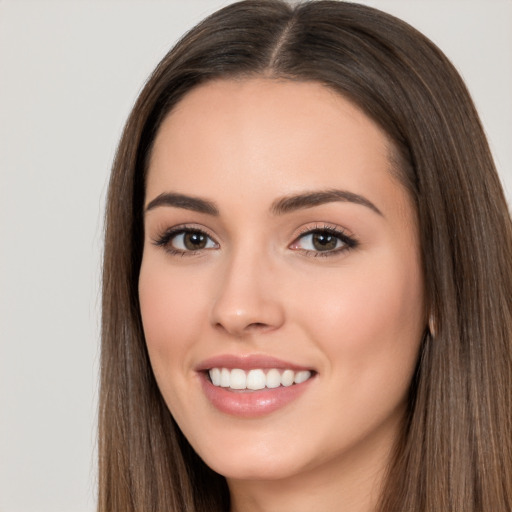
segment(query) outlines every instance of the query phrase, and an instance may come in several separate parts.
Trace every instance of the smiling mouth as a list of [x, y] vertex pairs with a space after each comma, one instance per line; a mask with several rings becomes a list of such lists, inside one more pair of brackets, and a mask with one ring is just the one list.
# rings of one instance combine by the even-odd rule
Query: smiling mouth
[[276, 368], [264, 369], [252, 369], [248, 371], [236, 368], [232, 369], [215, 367], [208, 370], [209, 379], [213, 386], [235, 391], [252, 391], [268, 389], [273, 389], [301, 384], [313, 377], [314, 371], [306, 370], [295, 371], [291, 369], [287, 369], [281, 370]]

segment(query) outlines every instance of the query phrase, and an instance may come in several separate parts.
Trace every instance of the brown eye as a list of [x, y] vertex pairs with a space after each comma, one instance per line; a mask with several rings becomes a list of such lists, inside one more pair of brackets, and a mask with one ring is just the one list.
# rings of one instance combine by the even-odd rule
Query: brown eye
[[303, 235], [295, 242], [292, 248], [297, 249], [301, 249], [306, 251], [315, 253], [324, 252], [336, 252], [350, 245], [349, 243], [342, 239], [345, 237], [341, 234], [335, 234], [328, 230], [314, 230]]
[[218, 248], [218, 244], [208, 235], [204, 232], [200, 230], [190, 229], [180, 229], [182, 230], [168, 232], [163, 237], [156, 241], [157, 245], [165, 247], [171, 252], [179, 253], [181, 254], [192, 253], [198, 251]]
[[203, 249], [207, 246], [208, 238], [204, 233], [196, 231], [198, 232], [187, 232], [183, 234], [183, 243], [186, 249], [191, 250], [198, 250]]
[[327, 228], [313, 229], [304, 233], [300, 236], [291, 244], [290, 248], [294, 250], [298, 250], [302, 251], [308, 255], [321, 256], [335, 255], [352, 248], [357, 247], [358, 243], [355, 239], [349, 236], [339, 229]]
[[337, 248], [340, 241], [337, 237], [329, 233], [322, 232], [318, 232], [311, 235], [312, 238], [311, 243], [315, 250], [320, 251], [326, 251], [333, 250]]

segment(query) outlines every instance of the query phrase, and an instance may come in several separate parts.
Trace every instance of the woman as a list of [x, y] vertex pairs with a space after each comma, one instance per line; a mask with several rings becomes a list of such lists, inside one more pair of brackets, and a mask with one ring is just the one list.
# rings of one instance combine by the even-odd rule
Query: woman
[[491, 511], [512, 510], [511, 346], [512, 230], [507, 206], [477, 114], [459, 75], [439, 50], [410, 26], [377, 10], [353, 4], [325, 1], [290, 6], [280, 1], [253, 1], [233, 4], [212, 15], [187, 34], [157, 67], [141, 94], [128, 121], [113, 168], [107, 209], [100, 421], [100, 477], [99, 510], [210, 510]]

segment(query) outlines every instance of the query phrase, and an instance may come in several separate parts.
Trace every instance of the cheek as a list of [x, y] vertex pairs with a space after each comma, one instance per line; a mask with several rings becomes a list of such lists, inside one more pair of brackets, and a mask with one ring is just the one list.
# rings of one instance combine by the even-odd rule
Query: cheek
[[201, 293], [201, 287], [186, 277], [184, 272], [178, 273], [170, 271], [169, 267], [147, 259], [142, 263], [139, 281], [139, 298], [144, 332], [149, 353], [156, 375], [160, 366], [164, 368], [170, 364], [174, 366], [183, 360], [177, 357], [197, 338], [197, 333], [200, 329], [205, 317], [205, 292]]
[[[304, 329], [309, 329], [309, 336], [326, 356], [326, 371], [323, 377], [331, 391], [318, 406], [318, 415], [337, 402], [336, 419], [327, 428], [333, 438], [340, 434], [340, 425], [345, 425], [347, 436], [356, 440], [389, 421], [398, 421], [401, 416], [416, 363], [424, 327], [423, 292], [421, 273], [414, 263], [407, 269], [405, 265], [388, 263], [384, 273], [374, 266], [362, 265], [360, 269], [351, 268], [349, 273], [345, 267], [338, 277], [316, 289], [331, 290], [327, 293], [319, 293], [312, 295], [308, 308], [302, 308], [301, 315]], [[350, 422], [347, 424], [347, 411], [350, 411]]]
[[[423, 283], [420, 266], [415, 259], [404, 260], [393, 255], [384, 255], [367, 263], [362, 258], [357, 267], [344, 267], [330, 273], [329, 279], [312, 284], [308, 288], [315, 291], [310, 294], [307, 304], [297, 305], [305, 329], [309, 329], [311, 337], [330, 357], [331, 364], [338, 369], [338, 364], [344, 371], [360, 376], [364, 374], [377, 378], [398, 371], [402, 376], [401, 365], [407, 372], [414, 367], [425, 323], [424, 314]], [[375, 265], [375, 261], [381, 261], [382, 265]]]

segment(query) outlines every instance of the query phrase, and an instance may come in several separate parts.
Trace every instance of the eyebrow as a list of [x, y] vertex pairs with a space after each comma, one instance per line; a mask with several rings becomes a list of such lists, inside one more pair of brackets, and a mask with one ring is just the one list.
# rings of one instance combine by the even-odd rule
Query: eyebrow
[[[335, 189], [330, 189], [323, 191], [316, 191], [287, 196], [274, 201], [270, 209], [271, 213], [275, 215], [283, 215], [295, 211], [309, 208], [333, 202], [349, 202], [364, 206], [368, 208], [383, 217], [382, 212], [369, 200], [363, 196], [348, 191]], [[219, 209], [214, 202], [200, 198], [177, 193], [166, 192], [159, 195], [148, 204], [145, 210], [146, 212], [162, 206], [167, 206], [185, 209], [214, 216], [219, 216]]]
[[145, 210], [146, 212], [161, 206], [168, 206], [190, 210], [210, 215], [217, 216], [219, 215], [219, 208], [211, 201], [200, 198], [177, 193], [170, 193], [166, 192], [159, 195], [148, 204]]
[[280, 215], [292, 212], [297, 210], [309, 208], [328, 203], [335, 202], [349, 202], [364, 206], [370, 209], [381, 216], [383, 216], [382, 212], [369, 200], [363, 196], [348, 191], [335, 189], [328, 189], [330, 190], [309, 192], [285, 197], [276, 201], [272, 204], [271, 211], [276, 215]]

